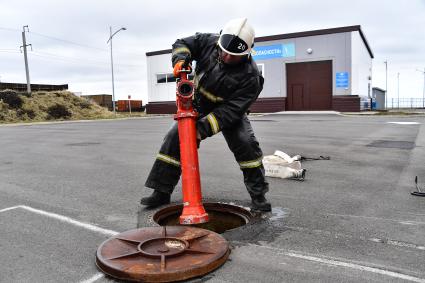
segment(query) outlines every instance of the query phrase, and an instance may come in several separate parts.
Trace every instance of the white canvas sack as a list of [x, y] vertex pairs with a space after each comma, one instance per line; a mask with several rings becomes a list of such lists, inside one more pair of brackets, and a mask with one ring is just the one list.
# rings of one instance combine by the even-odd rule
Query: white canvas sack
[[265, 174], [267, 177], [288, 178], [304, 179], [306, 169], [302, 169], [300, 160], [301, 156], [298, 155], [291, 157], [282, 151], [276, 150], [273, 155], [263, 156], [263, 163], [265, 170]]

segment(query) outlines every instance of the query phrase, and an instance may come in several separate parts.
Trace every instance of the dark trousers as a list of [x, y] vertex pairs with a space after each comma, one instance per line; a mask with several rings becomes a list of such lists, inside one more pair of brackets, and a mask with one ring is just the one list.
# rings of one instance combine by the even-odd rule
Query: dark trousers
[[[245, 185], [251, 197], [265, 194], [268, 190], [268, 184], [265, 178], [264, 168], [262, 164], [262, 153], [249, 120], [245, 114], [243, 118], [230, 129], [223, 130], [222, 133], [230, 149], [233, 153], [243, 173]], [[172, 193], [179, 180], [181, 174], [180, 163], [180, 152], [178, 130], [177, 122], [170, 129], [164, 139], [162, 145], [145, 184], [146, 187], [166, 193]]]

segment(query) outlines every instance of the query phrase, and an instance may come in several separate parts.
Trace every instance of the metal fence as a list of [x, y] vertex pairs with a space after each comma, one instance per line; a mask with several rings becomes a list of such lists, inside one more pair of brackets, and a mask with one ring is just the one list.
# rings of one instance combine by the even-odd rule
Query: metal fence
[[389, 109], [408, 108], [412, 109], [425, 108], [425, 102], [423, 98], [392, 98], [387, 100], [387, 108]]

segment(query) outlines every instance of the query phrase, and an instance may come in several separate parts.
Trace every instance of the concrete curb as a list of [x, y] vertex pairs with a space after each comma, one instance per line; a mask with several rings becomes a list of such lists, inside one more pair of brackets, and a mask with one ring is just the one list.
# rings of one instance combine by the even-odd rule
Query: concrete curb
[[79, 123], [100, 122], [104, 122], [108, 121], [110, 122], [114, 121], [131, 120], [147, 119], [160, 118], [167, 117], [169, 116], [162, 115], [161, 116], [157, 116], [135, 117], [121, 118], [103, 119], [81, 120], [71, 120], [61, 121], [31, 122], [25, 123], [21, 122], [17, 123], [9, 123], [1, 124], [0, 122], [0, 127], [4, 127], [25, 126], [40, 125], [61, 124]]
[[264, 113], [264, 115], [341, 115], [341, 113], [337, 111], [280, 111], [282, 112], [268, 113]]

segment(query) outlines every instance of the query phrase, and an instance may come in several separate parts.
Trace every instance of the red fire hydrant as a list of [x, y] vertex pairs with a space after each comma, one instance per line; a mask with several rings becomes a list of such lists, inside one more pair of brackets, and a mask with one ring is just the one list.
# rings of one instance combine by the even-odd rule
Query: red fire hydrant
[[188, 62], [186, 61], [177, 81], [176, 99], [177, 105], [177, 113], [173, 118], [178, 121], [178, 129], [180, 145], [180, 159], [182, 175], [183, 209], [180, 219], [180, 224], [196, 224], [208, 222], [209, 218], [203, 206], [202, 201], [201, 187], [199, 169], [199, 164], [197, 148], [197, 140], [196, 121], [198, 114], [194, 111], [192, 102], [194, 93], [194, 84], [186, 78], [190, 70], [187, 66]]

